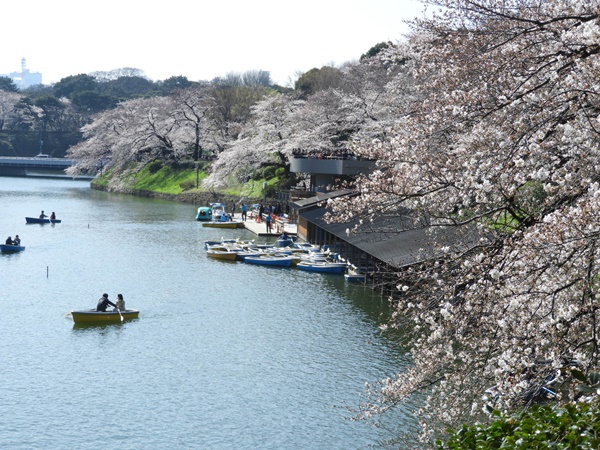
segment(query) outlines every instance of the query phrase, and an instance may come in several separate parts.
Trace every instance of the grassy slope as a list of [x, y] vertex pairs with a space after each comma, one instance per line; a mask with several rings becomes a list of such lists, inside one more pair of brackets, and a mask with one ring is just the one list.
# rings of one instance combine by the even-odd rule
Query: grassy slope
[[[208, 189], [203, 186], [202, 181], [209, 175], [205, 172], [200, 170], [197, 174], [195, 169], [189, 168], [174, 168], [166, 166], [162, 166], [159, 170], [153, 170], [147, 166], [130, 178], [127, 184], [130, 189], [148, 191], [164, 194], [178, 195], [184, 193], [191, 193], [214, 192], [214, 189]], [[258, 199], [262, 198], [263, 194], [263, 182], [266, 181], [269, 186], [277, 184], [278, 180], [275, 178], [270, 180], [251, 180], [245, 184], [241, 184], [235, 180], [231, 180], [227, 183], [227, 187], [218, 191], [221, 193], [238, 197]], [[108, 172], [96, 179], [94, 184], [103, 185], [108, 185], [112, 174]], [[124, 181], [123, 175], [121, 175], [119, 180]]]

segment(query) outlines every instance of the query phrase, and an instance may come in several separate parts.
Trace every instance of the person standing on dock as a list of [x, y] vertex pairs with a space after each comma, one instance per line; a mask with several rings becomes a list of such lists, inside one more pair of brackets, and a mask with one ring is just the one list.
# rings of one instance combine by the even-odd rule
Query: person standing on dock
[[245, 222], [247, 218], [247, 207], [243, 202], [241, 205], [241, 213], [242, 221], [244, 221]]
[[260, 222], [265, 211], [263, 203], [261, 202], [259, 205], [258, 211], [257, 222]]
[[266, 226], [267, 233], [271, 234], [271, 216], [270, 214], [266, 214], [265, 218]]

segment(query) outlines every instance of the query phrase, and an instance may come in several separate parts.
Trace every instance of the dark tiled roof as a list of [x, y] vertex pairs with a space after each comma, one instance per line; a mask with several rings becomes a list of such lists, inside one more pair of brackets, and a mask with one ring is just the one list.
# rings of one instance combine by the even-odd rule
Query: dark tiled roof
[[357, 222], [345, 223], [327, 223], [322, 216], [327, 212], [327, 208], [317, 208], [300, 213], [301, 217], [367, 253], [391, 266], [398, 268], [411, 265], [432, 258], [438, 246], [464, 246], [466, 239], [472, 244], [475, 235], [466, 238], [455, 228], [425, 227], [415, 223], [414, 219], [407, 215], [401, 215], [397, 217], [381, 219], [374, 223], [362, 226], [360, 232], [351, 231]]

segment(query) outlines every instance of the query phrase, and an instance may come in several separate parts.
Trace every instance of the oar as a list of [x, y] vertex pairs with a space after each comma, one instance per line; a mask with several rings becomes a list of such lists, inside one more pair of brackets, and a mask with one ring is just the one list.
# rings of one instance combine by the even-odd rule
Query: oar
[[124, 320], [119, 308], [116, 308], [119, 314], [121, 322], [125, 321]]

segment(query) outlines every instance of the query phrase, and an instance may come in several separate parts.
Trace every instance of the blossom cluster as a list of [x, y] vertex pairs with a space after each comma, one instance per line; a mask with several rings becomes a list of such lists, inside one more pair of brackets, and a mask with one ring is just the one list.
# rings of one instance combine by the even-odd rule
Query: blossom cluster
[[438, 241], [439, 254], [434, 261], [399, 272], [394, 298], [397, 306], [393, 325], [412, 332], [412, 368], [385, 382], [366, 410], [379, 411], [422, 390], [428, 394], [420, 413], [425, 422], [439, 428], [491, 408], [517, 408], [541, 401], [568, 402], [578, 398], [572, 369], [590, 372], [598, 369], [600, 318], [598, 305], [600, 224], [600, 96], [598, 81], [600, 73], [600, 11], [597, 2], [559, 0], [548, 2], [521, 0], [446, 0], [439, 2], [444, 8], [431, 18], [416, 20], [408, 43], [391, 49], [385, 61], [410, 59], [410, 94], [405, 96], [408, 74], [402, 73], [391, 84], [404, 111], [387, 131], [354, 142], [354, 153], [378, 156], [378, 170], [357, 182], [362, 196], [331, 203], [340, 218], [396, 214], [405, 207], [427, 217], [431, 227], [451, 227], [471, 233], [476, 226], [479, 238], [475, 243], [465, 237], [460, 247]]

